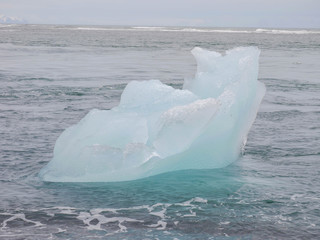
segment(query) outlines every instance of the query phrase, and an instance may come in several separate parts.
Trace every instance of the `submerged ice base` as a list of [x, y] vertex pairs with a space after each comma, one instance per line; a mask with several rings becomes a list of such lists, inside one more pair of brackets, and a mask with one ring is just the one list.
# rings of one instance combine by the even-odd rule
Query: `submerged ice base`
[[265, 93], [265, 86], [257, 80], [258, 74], [258, 63], [260, 51], [254, 47], [241, 47], [230, 50], [223, 56], [219, 53], [205, 50], [197, 47], [191, 51], [197, 62], [197, 71], [194, 79], [186, 80], [182, 90], [172, 88], [156, 80], [146, 81], [132, 81], [127, 85], [122, 94], [120, 104], [111, 110], [92, 110], [77, 124], [66, 129], [56, 141], [53, 159], [40, 172], [41, 179], [45, 181], [62, 182], [104, 182], [132, 180], [171, 171], [187, 169], [208, 169], [225, 167], [237, 159], [246, 141], [246, 137], [255, 118], [261, 101]]

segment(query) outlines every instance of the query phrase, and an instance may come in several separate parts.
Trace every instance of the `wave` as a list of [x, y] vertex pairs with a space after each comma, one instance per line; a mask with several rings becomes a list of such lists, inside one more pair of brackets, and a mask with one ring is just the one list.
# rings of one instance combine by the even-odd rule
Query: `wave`
[[138, 26], [136, 27], [131, 27], [134, 29], [138, 29], [153, 30], [158, 30], [165, 29], [165, 27], [153, 26], [153, 27], [139, 26], [141, 27]]
[[[34, 230], [47, 228], [54, 229], [56, 234], [62, 233], [75, 234], [67, 226], [60, 224], [67, 221], [77, 224], [82, 223], [84, 229], [105, 232], [106, 236], [110, 236], [132, 231], [136, 226], [146, 228], [151, 231], [154, 230], [171, 230], [166, 226], [174, 222], [174, 226], [182, 224], [189, 219], [198, 219], [197, 213], [208, 206], [208, 200], [200, 197], [194, 197], [184, 202], [164, 203], [160, 202], [148, 205], [138, 205], [130, 207], [112, 208], [98, 208], [86, 209], [64, 206], [57, 206], [46, 208], [22, 210], [11, 213], [0, 213], [0, 217], [5, 219], [2, 223], [0, 230], [6, 232], [8, 236], [17, 236], [18, 228], [12, 224], [18, 221], [29, 226], [27, 227]], [[52, 225], [50, 219], [59, 218], [59, 223]], [[141, 211], [147, 218], [141, 218]], [[172, 212], [173, 208], [177, 211]], [[40, 219], [36, 221], [35, 218]]]
[[187, 28], [189, 27], [183, 28], [174, 27], [146, 26], [136, 26], [134, 27], [81, 27], [71, 28], [71, 30], [95, 31], [144, 31], [167, 32], [179, 32], [202, 33], [235, 33], [258, 34], [320, 34], [320, 30], [313, 30], [301, 29], [297, 30], [281, 29], [265, 29], [261, 28], [253, 29], [224, 29], [202, 28]]
[[199, 32], [208, 33], [212, 32], [223, 33], [248, 33], [251, 31], [244, 30], [240, 30], [222, 29], [216, 29], [198, 28], [184, 28], [166, 27], [133, 27], [130, 29], [145, 31], [154, 31], [173, 32]]
[[300, 30], [296, 30], [274, 29], [256, 29], [255, 32], [258, 33], [276, 34], [320, 34], [320, 31], [314, 30], [306, 30], [302, 29]]
[[111, 28], [105, 28], [89, 27], [79, 27], [75, 28], [70, 28], [73, 30], [78, 30], [93, 31], [106, 31], [115, 30], [119, 30], [121, 29]]
[[[301, 35], [306, 34], [320, 34], [320, 29], [271, 29], [259, 28], [255, 29], [235, 28], [212, 28], [190, 27], [174, 27], [152, 26], [136, 26], [128, 27], [122, 26], [124, 27], [118, 26], [119, 27], [113, 26], [76, 26], [72, 27], [58, 27], [65, 30], [82, 31], [141, 31], [164, 32], [178, 32], [201, 33], [223, 33], [230, 34], [234, 33], [253, 34], [286, 34], [284, 35], [293, 34]], [[0, 29], [8, 29], [15, 28], [18, 24], [0, 24]]]

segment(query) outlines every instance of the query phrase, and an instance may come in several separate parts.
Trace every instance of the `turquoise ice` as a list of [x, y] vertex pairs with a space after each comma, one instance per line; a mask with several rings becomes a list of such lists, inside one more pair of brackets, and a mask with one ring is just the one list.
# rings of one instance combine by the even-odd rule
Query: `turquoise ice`
[[119, 105], [110, 110], [101, 110], [93, 109], [77, 124], [66, 129], [56, 141], [53, 158], [40, 172], [40, 176], [44, 181], [61, 182], [98, 182], [127, 181], [146, 177], [166, 172], [187, 169], [208, 169], [224, 167], [237, 160], [246, 141], [247, 135], [255, 119], [261, 101], [265, 93], [265, 86], [257, 80], [258, 74], [259, 49], [255, 47], [241, 47], [228, 50], [225, 55], [196, 47], [191, 51], [197, 62], [197, 71], [194, 79], [185, 80], [183, 89], [175, 89], [156, 80], [130, 82], [123, 91]]

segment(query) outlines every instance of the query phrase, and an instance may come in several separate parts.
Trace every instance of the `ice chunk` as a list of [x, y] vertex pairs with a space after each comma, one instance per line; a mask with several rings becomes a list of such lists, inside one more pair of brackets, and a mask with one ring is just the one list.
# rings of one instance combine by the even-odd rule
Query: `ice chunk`
[[256, 47], [242, 47], [227, 51], [224, 56], [219, 53], [198, 48], [191, 50], [197, 61], [197, 72], [194, 79], [186, 80], [182, 90], [176, 89], [166, 85], [157, 80], [143, 81], [132, 81], [126, 86], [118, 106], [110, 110], [92, 110], [77, 124], [65, 130], [58, 139], [55, 146], [53, 159], [40, 172], [40, 177], [45, 181], [70, 182], [119, 181], [132, 180], [170, 171], [189, 169], [219, 168], [228, 165], [238, 158], [241, 147], [245, 144], [247, 134], [256, 116], [261, 101], [265, 93], [265, 86], [257, 80], [259, 51]]
[[161, 111], [161, 112], [175, 106], [188, 104], [193, 102], [199, 98], [191, 92], [187, 90], [181, 90], [175, 89], [167, 85], [163, 84], [158, 80], [152, 80], [148, 81], [133, 81], [128, 84], [122, 93], [120, 102], [119, 106], [113, 110], [131, 111], [138, 112], [144, 112], [148, 114]]
[[194, 139], [200, 135], [203, 130], [217, 111], [217, 104], [216, 100], [212, 98], [202, 100], [198, 100], [192, 103], [187, 105], [174, 107], [165, 112], [160, 116], [158, 124], [161, 126], [157, 132], [157, 135], [153, 142], [153, 145], [159, 156], [163, 158], [184, 151], [188, 149], [192, 143]]
[[192, 51], [192, 53], [196, 59], [197, 63], [197, 71], [195, 79], [185, 81], [184, 85], [184, 89], [187, 89], [199, 96], [204, 98], [209, 97], [218, 97], [225, 91], [226, 87], [230, 86], [238, 82], [245, 81], [251, 81], [254, 85], [257, 81], [258, 67], [258, 60], [260, 52], [257, 48], [253, 47], [249, 48], [237, 48], [227, 51], [225, 56], [221, 56], [221, 54], [196, 47]]

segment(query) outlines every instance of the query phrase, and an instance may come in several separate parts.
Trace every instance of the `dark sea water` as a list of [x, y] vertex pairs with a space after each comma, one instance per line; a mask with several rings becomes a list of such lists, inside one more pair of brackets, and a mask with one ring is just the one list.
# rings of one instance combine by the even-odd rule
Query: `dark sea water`
[[[0, 239], [193, 239], [319, 239], [320, 233], [320, 30], [214, 29], [96, 27], [78, 26], [27, 25], [0, 25]], [[55, 141], [64, 129], [76, 123], [93, 108], [110, 109], [118, 104], [122, 92], [128, 81], [157, 79], [176, 88], [181, 88], [184, 78], [193, 77], [197, 66], [189, 51], [196, 46], [222, 52], [236, 46], [258, 46], [261, 50], [259, 80], [266, 85], [267, 91], [256, 120], [249, 134], [244, 154], [238, 161], [223, 169], [192, 170], [173, 172], [135, 181], [114, 183], [54, 183], [42, 182], [38, 177], [39, 170], [52, 159]]]

